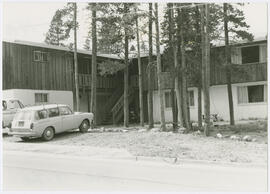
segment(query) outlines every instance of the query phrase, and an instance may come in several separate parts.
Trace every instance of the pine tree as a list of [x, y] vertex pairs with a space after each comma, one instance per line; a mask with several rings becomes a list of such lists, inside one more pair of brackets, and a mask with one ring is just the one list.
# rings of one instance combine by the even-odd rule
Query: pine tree
[[136, 16], [135, 12], [136, 4], [132, 3], [117, 3], [109, 4], [105, 3], [100, 5], [100, 9], [102, 16], [99, 20], [101, 24], [100, 29], [98, 33], [99, 38], [98, 42], [99, 50], [107, 51], [108, 52], [117, 54], [120, 56], [124, 55], [125, 66], [124, 69], [124, 126], [128, 128], [129, 122], [129, 104], [128, 100], [129, 92], [128, 74], [129, 70], [129, 57], [128, 59], [129, 51], [129, 41], [135, 38], [134, 35], [135, 33], [133, 27], [135, 23]]
[[71, 28], [62, 20], [65, 18], [66, 14], [66, 10], [64, 9], [58, 9], [52, 19], [50, 25], [50, 27], [47, 33], [46, 34], [45, 43], [52, 45], [63, 46], [65, 46], [64, 42], [70, 37], [70, 32]]

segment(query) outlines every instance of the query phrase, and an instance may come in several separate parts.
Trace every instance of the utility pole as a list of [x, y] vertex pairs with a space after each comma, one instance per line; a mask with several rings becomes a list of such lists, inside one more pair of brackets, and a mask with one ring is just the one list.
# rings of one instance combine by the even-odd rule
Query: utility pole
[[79, 113], [80, 107], [79, 91], [78, 78], [78, 68], [77, 51], [77, 4], [75, 3], [73, 3], [74, 11], [74, 16], [73, 20], [74, 24], [73, 23], [74, 27], [74, 58], [75, 74], [75, 85], [76, 101], [76, 109]]
[[96, 25], [96, 3], [92, 3], [92, 24], [92, 75], [91, 92], [91, 111], [94, 115], [94, 122], [93, 124], [95, 127], [96, 123], [96, 93], [97, 67], [97, 42]]
[[230, 125], [234, 125], [235, 123], [234, 118], [234, 114], [233, 99], [232, 94], [231, 77], [231, 60], [229, 40], [228, 31], [228, 18], [227, 11], [228, 7], [227, 3], [225, 3], [223, 4], [224, 18], [224, 23], [225, 41], [225, 51], [226, 65], [226, 69], [227, 87], [228, 97], [229, 105], [230, 121]]
[[156, 35], [156, 43], [157, 61], [157, 67], [158, 83], [159, 97], [160, 101], [160, 105], [161, 121], [161, 130], [164, 131], [166, 130], [165, 120], [164, 105], [164, 93], [162, 88], [161, 87], [161, 62], [160, 47], [159, 32], [159, 28], [158, 11], [158, 3], [155, 3], [155, 17]]

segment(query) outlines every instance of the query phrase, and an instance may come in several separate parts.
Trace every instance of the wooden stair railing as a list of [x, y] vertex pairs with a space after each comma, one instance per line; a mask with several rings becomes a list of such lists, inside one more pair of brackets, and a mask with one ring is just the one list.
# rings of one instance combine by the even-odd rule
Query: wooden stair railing
[[[118, 118], [117, 116], [120, 110], [122, 110], [122, 109], [124, 105], [124, 93], [119, 99], [114, 106], [111, 111], [113, 116], [113, 123], [116, 124], [116, 122], [120, 119], [118, 115]], [[129, 87], [129, 96], [128, 94], [129, 100], [129, 105], [133, 99], [134, 94], [133, 96], [134, 91], [133, 87]]]

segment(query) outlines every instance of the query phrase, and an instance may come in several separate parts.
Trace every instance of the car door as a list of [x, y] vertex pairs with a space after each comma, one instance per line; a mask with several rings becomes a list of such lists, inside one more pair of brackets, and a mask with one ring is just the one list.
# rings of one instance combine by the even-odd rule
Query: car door
[[69, 107], [65, 106], [61, 106], [60, 108], [59, 106], [59, 110], [62, 123], [62, 131], [65, 131], [78, 128], [78, 126], [76, 126], [76, 122], [74, 120], [74, 115], [72, 111], [71, 111]]
[[55, 133], [58, 133], [62, 131], [62, 121], [59, 113], [59, 109], [57, 107], [55, 108], [51, 108], [47, 109], [48, 111], [49, 118], [48, 119], [48, 124], [46, 125], [50, 126], [53, 126], [55, 129]]

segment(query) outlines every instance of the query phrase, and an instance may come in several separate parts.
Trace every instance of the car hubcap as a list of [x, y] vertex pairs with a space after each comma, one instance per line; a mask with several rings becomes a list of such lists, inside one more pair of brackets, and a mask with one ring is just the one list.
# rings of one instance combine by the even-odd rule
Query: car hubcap
[[87, 126], [87, 122], [86, 124], [84, 121], [83, 128], [87, 128], [88, 124]]
[[49, 129], [46, 133], [46, 134], [48, 137], [51, 136], [51, 131]]

